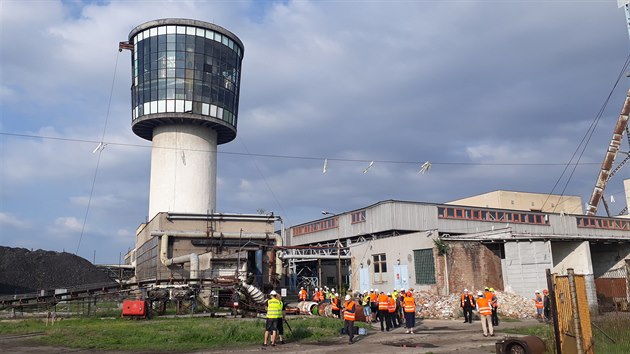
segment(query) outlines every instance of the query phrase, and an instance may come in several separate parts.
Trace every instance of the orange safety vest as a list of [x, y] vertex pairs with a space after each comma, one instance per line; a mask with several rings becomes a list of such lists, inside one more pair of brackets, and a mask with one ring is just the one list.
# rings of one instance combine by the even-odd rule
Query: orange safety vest
[[535, 298], [534, 299], [536, 308], [540, 308], [540, 309], [544, 308], [544, 304], [543, 299], [542, 297], [537, 297]]
[[484, 315], [490, 315], [492, 314], [492, 310], [489, 304], [489, 299], [485, 298], [478, 298], [477, 301], [477, 305], [479, 314]]
[[375, 293], [370, 293], [369, 295], [371, 303], [372, 302], [376, 302], [377, 295]]
[[301, 301], [305, 301], [307, 296], [307, 294], [306, 290], [302, 289], [299, 292], [298, 297], [299, 295], [299, 300]]
[[313, 300], [316, 302], [322, 301], [323, 299], [323, 293], [320, 291], [316, 291], [318, 292], [315, 292]]
[[349, 300], [345, 302], [344, 307], [344, 320], [355, 321], [355, 310], [356, 308], [355, 303], [351, 300]]
[[387, 308], [389, 313], [394, 313], [396, 310], [396, 302], [394, 298], [389, 298], [388, 303], [388, 308]]
[[485, 298], [490, 300], [491, 299], [493, 295], [492, 292], [488, 291], [486, 291], [485, 290], [484, 295]]
[[461, 297], [461, 305], [463, 308], [464, 304], [465, 297], [468, 296], [470, 300], [470, 304], [473, 305], [473, 302], [474, 298], [472, 294], [467, 294], [469, 295], [462, 294]]
[[386, 295], [382, 294], [378, 296], [378, 309], [381, 310], [388, 310], [388, 298]]
[[338, 304], [339, 300], [339, 299], [335, 297], [335, 298], [332, 299], [332, 310], [339, 310]]
[[405, 296], [404, 299], [404, 312], [409, 313], [415, 312], [415, 300], [413, 297]]

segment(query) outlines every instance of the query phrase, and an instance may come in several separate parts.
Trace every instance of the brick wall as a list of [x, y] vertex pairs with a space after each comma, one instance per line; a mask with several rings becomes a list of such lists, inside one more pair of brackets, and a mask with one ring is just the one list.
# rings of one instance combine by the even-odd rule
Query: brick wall
[[[503, 290], [503, 281], [500, 257], [483, 244], [478, 242], [456, 241], [448, 241], [449, 248], [447, 256], [449, 288], [449, 293], [461, 293], [465, 287], [470, 291], [483, 289], [486, 286], [495, 288], [497, 290]], [[444, 257], [437, 254], [437, 249], [434, 254], [436, 263], [436, 279], [439, 291], [442, 295], [445, 291], [445, 286]]]

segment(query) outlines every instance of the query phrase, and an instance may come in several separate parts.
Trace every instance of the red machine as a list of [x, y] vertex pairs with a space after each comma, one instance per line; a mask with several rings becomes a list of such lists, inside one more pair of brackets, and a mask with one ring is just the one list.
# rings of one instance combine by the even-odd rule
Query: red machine
[[124, 300], [123, 303], [122, 316], [123, 318], [127, 317], [146, 318], [147, 316], [146, 302], [143, 300]]

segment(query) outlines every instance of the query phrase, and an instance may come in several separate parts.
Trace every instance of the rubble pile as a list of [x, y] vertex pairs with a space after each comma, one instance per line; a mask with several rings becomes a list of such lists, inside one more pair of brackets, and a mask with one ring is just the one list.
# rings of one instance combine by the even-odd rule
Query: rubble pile
[[[452, 294], [447, 296], [437, 295], [431, 292], [423, 291], [415, 291], [414, 294], [416, 305], [416, 310], [417, 316], [421, 318], [444, 319], [457, 318], [462, 316], [462, 312], [460, 306], [460, 294]], [[534, 317], [536, 311], [533, 299], [525, 298], [517, 294], [496, 291], [499, 304], [498, 312], [500, 316], [512, 318], [529, 318]]]
[[533, 300], [533, 294], [531, 299], [517, 294], [505, 292], [496, 292], [498, 299], [499, 306], [498, 309], [498, 313], [500, 316], [514, 318], [534, 318], [536, 311], [535, 304]]
[[42, 289], [69, 288], [82, 285], [113, 282], [108, 275], [97, 268], [91, 263], [83, 258], [69, 253], [39, 250], [33, 251], [22, 248], [0, 247], [0, 295], [9, 295], [36, 292]]
[[459, 316], [457, 312], [461, 313], [459, 305], [459, 300], [458, 295], [454, 294], [446, 296], [442, 296], [426, 291], [415, 291], [414, 294], [416, 305], [416, 315], [421, 318], [446, 319], [453, 318]]

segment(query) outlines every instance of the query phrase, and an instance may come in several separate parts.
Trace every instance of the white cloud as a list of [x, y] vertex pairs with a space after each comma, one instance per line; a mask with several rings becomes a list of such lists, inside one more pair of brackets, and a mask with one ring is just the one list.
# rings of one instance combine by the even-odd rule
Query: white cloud
[[75, 217], [59, 217], [54, 220], [54, 225], [49, 228], [50, 232], [61, 236], [66, 235], [69, 233], [79, 233], [83, 228], [83, 222]]
[[0, 225], [12, 227], [19, 229], [30, 229], [32, 225], [30, 220], [22, 219], [17, 216], [10, 213], [0, 212]]

